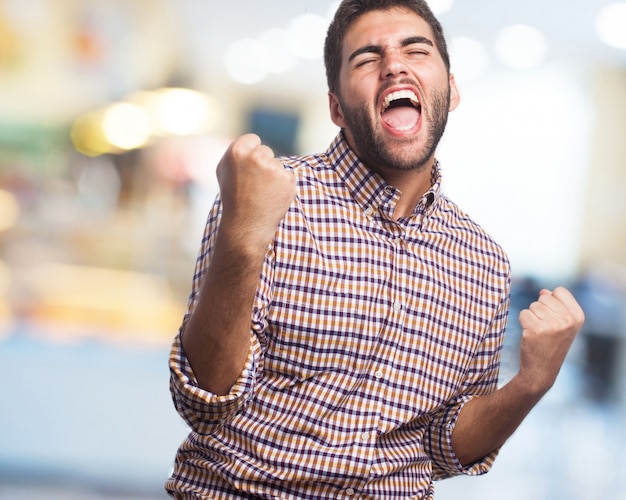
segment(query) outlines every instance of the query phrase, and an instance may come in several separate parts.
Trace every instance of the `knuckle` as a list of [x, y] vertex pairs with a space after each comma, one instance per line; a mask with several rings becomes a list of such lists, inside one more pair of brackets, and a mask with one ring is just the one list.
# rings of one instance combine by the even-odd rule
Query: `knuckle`
[[268, 161], [273, 155], [271, 149], [263, 145], [261, 145], [256, 147], [249, 152], [249, 157], [250, 161], [258, 166], [267, 166], [271, 165]]
[[244, 146], [241, 142], [234, 142], [231, 146], [229, 153], [229, 156], [235, 161], [237, 161], [244, 157], [245, 157], [246, 151], [245, 147]]
[[231, 145], [231, 154], [236, 158], [241, 158], [246, 156], [256, 147], [261, 143], [259, 137], [253, 134], [246, 134], [236, 139]]

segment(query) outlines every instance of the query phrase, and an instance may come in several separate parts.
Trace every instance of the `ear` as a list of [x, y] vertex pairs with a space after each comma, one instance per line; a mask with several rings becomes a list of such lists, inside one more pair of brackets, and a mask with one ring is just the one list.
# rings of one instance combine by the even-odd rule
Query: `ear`
[[347, 127], [343, 111], [338, 96], [333, 93], [329, 91], [328, 94], [329, 99], [329, 103], [330, 117], [334, 124], [343, 129]]
[[449, 78], [450, 88], [450, 103], [449, 112], [453, 111], [459, 105], [460, 101], [460, 94], [456, 84], [454, 75], [450, 74]]

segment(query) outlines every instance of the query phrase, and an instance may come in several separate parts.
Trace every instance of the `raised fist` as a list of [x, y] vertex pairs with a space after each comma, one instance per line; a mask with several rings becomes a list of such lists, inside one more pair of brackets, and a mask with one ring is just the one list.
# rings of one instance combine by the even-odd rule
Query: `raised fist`
[[247, 239], [251, 242], [267, 245], [273, 236], [277, 226], [284, 216], [295, 196], [295, 175], [280, 162], [269, 147], [263, 144], [257, 135], [247, 134], [236, 139], [228, 148], [217, 167], [217, 174], [223, 206], [223, 215], [222, 222], [227, 221]]

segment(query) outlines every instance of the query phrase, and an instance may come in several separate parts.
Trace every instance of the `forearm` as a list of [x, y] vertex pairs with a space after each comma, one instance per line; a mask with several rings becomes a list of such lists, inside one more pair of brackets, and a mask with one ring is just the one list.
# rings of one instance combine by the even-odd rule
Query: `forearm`
[[227, 394], [241, 373], [250, 350], [251, 321], [252, 307], [265, 255], [278, 225], [285, 215], [295, 196], [296, 180], [294, 173], [286, 168], [274, 155], [271, 149], [261, 143], [260, 138], [252, 133], [237, 139], [230, 145], [216, 169], [223, 206], [222, 215], [212, 256], [201, 286], [198, 301], [183, 333], [183, 347], [200, 387], [216, 394]]
[[558, 287], [554, 291], [542, 290], [538, 300], [520, 313], [520, 323], [523, 329], [520, 350], [520, 368], [518, 373], [507, 385], [487, 396], [477, 397], [466, 404], [459, 415], [452, 437], [454, 451], [461, 463], [465, 465], [480, 459], [501, 446], [514, 432], [525, 417], [555, 382], [570, 347], [584, 321], [584, 313], [570, 292], [564, 288]]
[[197, 305], [187, 324], [182, 337], [183, 347], [200, 387], [218, 395], [226, 394], [239, 376], [249, 355], [252, 307], [267, 245], [263, 243], [256, 244], [235, 228], [231, 227], [227, 220], [222, 220], [211, 261], [206, 271], [200, 291]]
[[545, 392], [532, 390], [516, 376], [509, 383], [489, 395], [476, 397], [471, 400], [464, 406], [459, 415], [451, 437], [455, 454], [463, 466], [469, 465], [483, 458], [503, 445], [519, 426], [523, 420], [539, 401]]

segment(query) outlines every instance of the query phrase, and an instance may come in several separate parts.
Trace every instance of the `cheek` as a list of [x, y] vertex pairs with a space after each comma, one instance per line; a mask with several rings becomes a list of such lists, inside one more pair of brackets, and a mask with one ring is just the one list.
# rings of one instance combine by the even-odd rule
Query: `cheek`
[[353, 78], [344, 80], [345, 83], [341, 87], [342, 94], [352, 107], [359, 105], [364, 102], [368, 103], [375, 99], [377, 88], [376, 83], [371, 81], [372, 80], [362, 73], [358, 75], [354, 75]]

